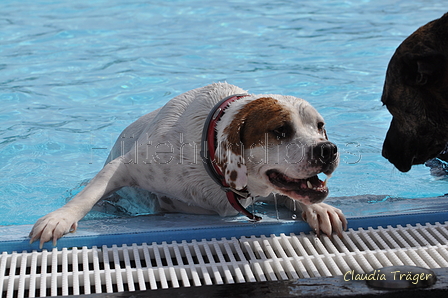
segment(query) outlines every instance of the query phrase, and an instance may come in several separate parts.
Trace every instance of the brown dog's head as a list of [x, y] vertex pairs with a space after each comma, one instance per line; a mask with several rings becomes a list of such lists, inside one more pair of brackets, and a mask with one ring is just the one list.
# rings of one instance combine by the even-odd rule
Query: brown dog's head
[[383, 156], [396, 166], [396, 168], [403, 172], [409, 171], [412, 165], [420, 164], [434, 157], [445, 148], [445, 145], [448, 141], [448, 13], [441, 18], [431, 22], [420, 28], [405, 40], [397, 49], [390, 61], [388, 67], [382, 97], [382, 101], [393, 117], [383, 145]]

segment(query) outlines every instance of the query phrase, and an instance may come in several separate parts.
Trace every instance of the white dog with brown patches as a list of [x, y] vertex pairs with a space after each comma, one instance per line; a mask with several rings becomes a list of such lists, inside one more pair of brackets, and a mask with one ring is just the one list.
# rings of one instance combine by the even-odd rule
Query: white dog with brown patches
[[173, 98], [165, 106], [138, 119], [123, 131], [114, 146], [104, 167], [83, 190], [64, 206], [39, 219], [30, 233], [31, 242], [40, 239], [40, 245], [52, 239], [54, 243], [66, 233], [76, 230], [78, 221], [83, 218], [100, 199], [116, 191], [126, 192], [136, 188], [153, 193], [158, 197], [158, 211], [204, 214], [235, 215], [239, 211], [251, 217], [245, 209], [256, 197], [267, 197], [272, 193], [282, 194], [291, 207], [294, 200], [300, 203], [303, 217], [318, 234], [320, 230], [329, 236], [333, 232], [340, 234], [346, 227], [346, 221], [341, 211], [322, 202], [329, 192], [325, 181], [321, 181], [317, 175], [323, 173], [330, 176], [338, 164], [337, 146], [327, 140], [323, 118], [308, 102], [291, 96], [273, 95], [252, 95], [235, 86], [224, 83], [217, 83], [205, 87], [192, 90]]

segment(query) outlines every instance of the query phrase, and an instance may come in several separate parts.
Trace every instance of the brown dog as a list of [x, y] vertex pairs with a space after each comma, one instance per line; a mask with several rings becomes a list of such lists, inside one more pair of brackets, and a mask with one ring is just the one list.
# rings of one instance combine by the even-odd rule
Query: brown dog
[[382, 101], [393, 117], [383, 145], [382, 155], [396, 166], [398, 170], [405, 172], [409, 171], [412, 165], [421, 164], [428, 160], [437, 156], [445, 147], [448, 141], [448, 12], [440, 18], [428, 23], [420, 28], [402, 42], [389, 62], [382, 97]]

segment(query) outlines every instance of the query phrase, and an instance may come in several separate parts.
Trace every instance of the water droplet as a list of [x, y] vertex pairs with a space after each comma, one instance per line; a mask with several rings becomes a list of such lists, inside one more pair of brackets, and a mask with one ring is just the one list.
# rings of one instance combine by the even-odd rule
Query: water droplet
[[276, 194], [275, 192], [274, 194], [274, 201], [275, 205], [276, 215], [277, 220], [279, 220], [279, 216], [278, 205]]
[[292, 219], [295, 220], [297, 219], [296, 209], [297, 210], [296, 202], [297, 201], [293, 200], [293, 210]]
[[[251, 205], [252, 212], [251, 212], [254, 216], [255, 214], [255, 201], [254, 197], [249, 197], [248, 199], [252, 200]], [[254, 217], [253, 219], [248, 220], [251, 222], [252, 222], [254, 227], [256, 226], [257, 221]]]

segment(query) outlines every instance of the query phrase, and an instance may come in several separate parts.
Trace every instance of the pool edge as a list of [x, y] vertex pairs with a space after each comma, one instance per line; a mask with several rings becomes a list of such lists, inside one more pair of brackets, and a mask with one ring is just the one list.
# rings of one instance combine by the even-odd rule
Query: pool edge
[[[172, 216], [167, 219], [162, 216], [144, 216], [132, 218], [80, 221], [77, 232], [65, 236], [58, 240], [56, 247], [60, 248], [103, 246], [140, 244], [145, 243], [177, 242], [217, 238], [218, 239], [225, 238], [229, 239], [233, 237], [269, 235], [309, 233], [311, 230], [307, 223], [302, 221], [282, 220], [254, 223], [246, 221], [237, 221], [233, 222], [223, 221], [220, 217], [208, 216], [182, 215], [178, 216], [179, 220], [175, 221], [176, 217]], [[401, 225], [432, 224], [438, 222], [443, 223], [448, 220], [448, 211], [434, 212], [358, 217], [348, 218], [348, 228], [355, 229], [363, 229]], [[31, 229], [32, 225], [24, 225], [20, 226], [8, 226], [0, 227], [0, 239], [1, 252], [17, 252], [39, 250], [39, 243], [30, 244], [28, 234]], [[44, 244], [43, 249], [49, 250], [54, 248], [51, 242]], [[199, 218], [199, 222], [194, 222], [195, 218]]]

